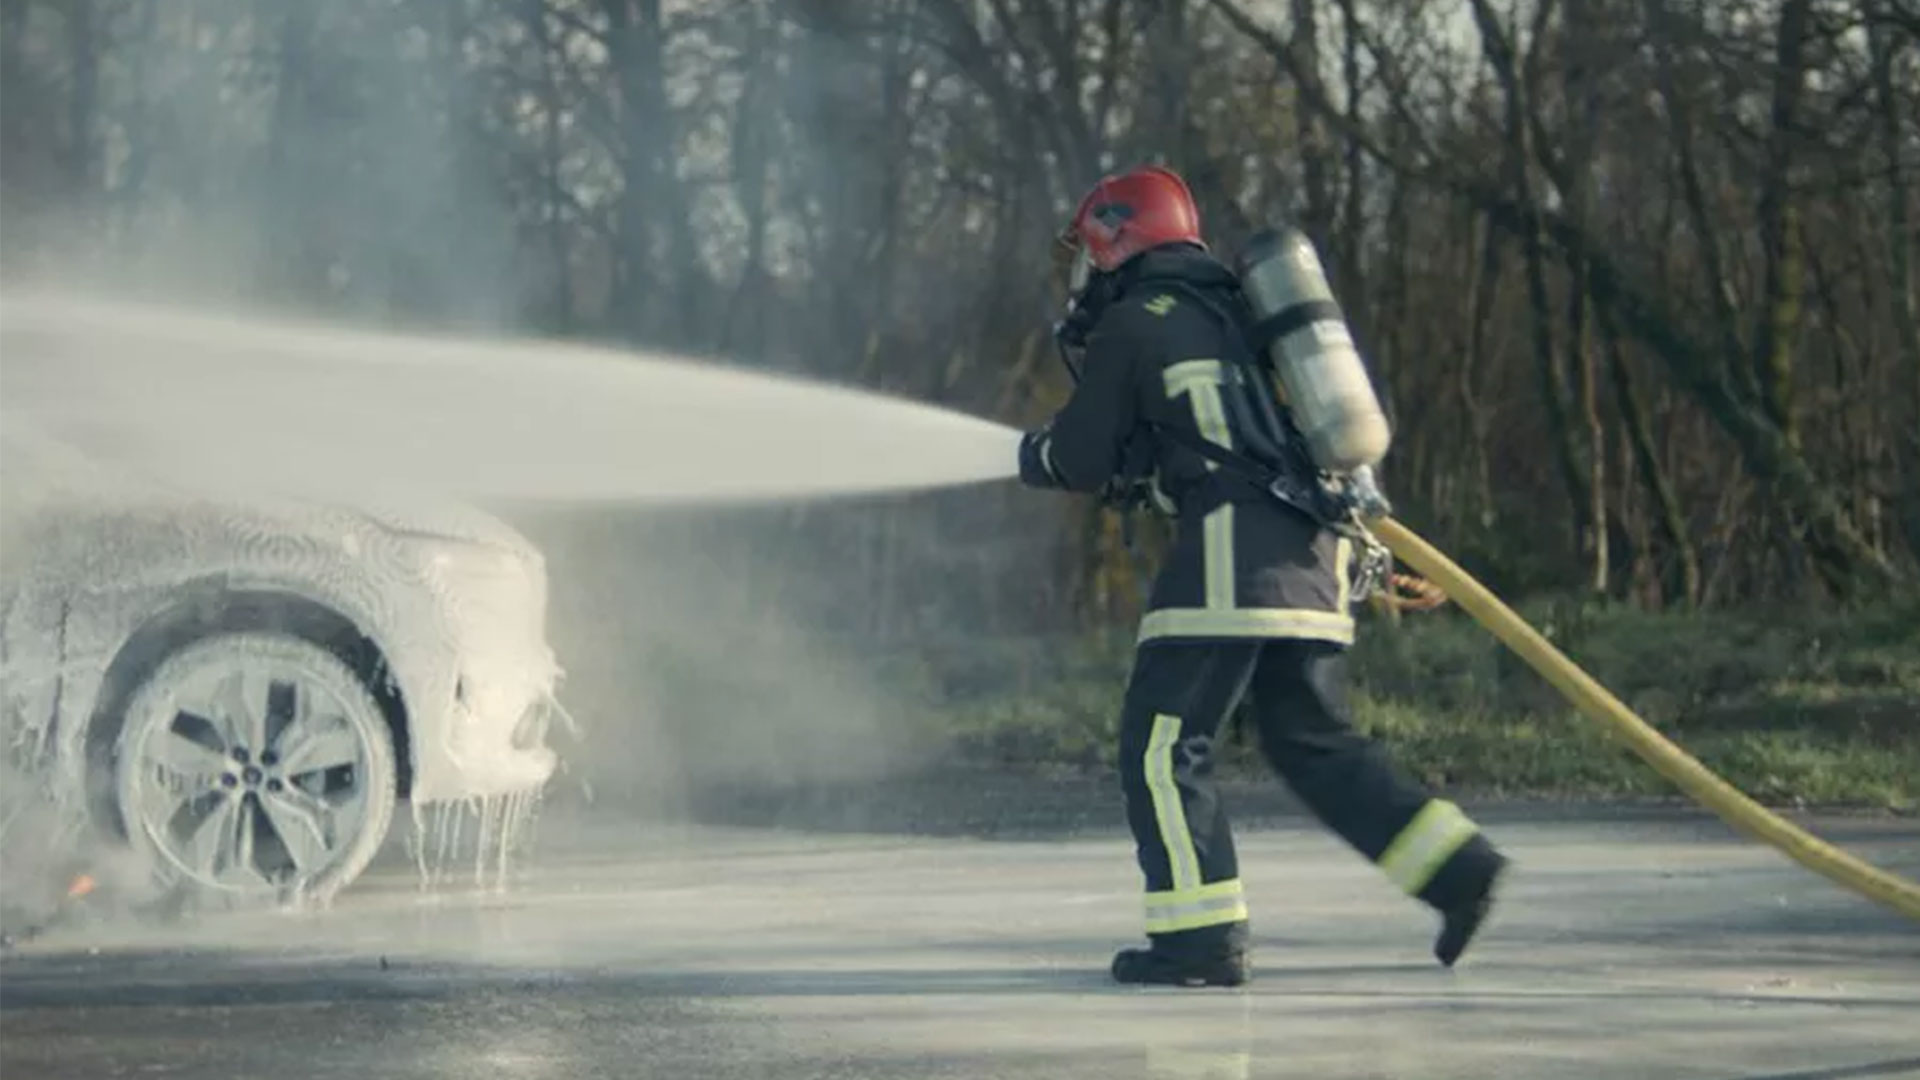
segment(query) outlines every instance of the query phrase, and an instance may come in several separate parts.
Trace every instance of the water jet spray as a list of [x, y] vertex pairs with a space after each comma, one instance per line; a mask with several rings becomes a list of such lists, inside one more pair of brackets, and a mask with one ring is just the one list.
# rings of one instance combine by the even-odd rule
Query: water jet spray
[[[0, 409], [93, 457], [180, 482], [269, 487], [281, 493], [358, 496], [422, 489], [471, 498], [522, 501], [712, 502], [929, 488], [1006, 479], [1016, 474], [1016, 429], [962, 413], [860, 391], [653, 355], [553, 344], [404, 337], [299, 324], [252, 322], [64, 296], [14, 297], [0, 301], [0, 350], [8, 357]], [[1731, 825], [1845, 887], [1920, 921], [1920, 886], [1862, 862], [1764, 809], [1660, 735], [1456, 564], [1390, 515], [1365, 471], [1386, 447], [1371, 443], [1359, 449], [1353, 500], [1367, 529], [1407, 565], [1428, 578], [1591, 718], [1607, 727], [1653, 768]], [[490, 847], [517, 830], [518, 808], [480, 813]], [[429, 831], [435, 842], [458, 848], [451, 811]], [[476, 850], [475, 881], [488, 878], [487, 857]]]

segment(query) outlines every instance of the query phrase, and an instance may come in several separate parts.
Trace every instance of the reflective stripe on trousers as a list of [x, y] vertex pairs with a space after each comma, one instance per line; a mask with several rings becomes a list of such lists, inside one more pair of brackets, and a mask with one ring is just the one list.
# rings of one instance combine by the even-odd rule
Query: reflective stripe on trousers
[[1236, 878], [1192, 888], [1145, 894], [1145, 929], [1148, 934], [1162, 934], [1248, 920], [1248, 910], [1241, 881]]
[[1203, 884], [1200, 862], [1175, 776], [1174, 753], [1181, 737], [1182, 721], [1178, 716], [1156, 714], [1143, 761], [1143, 777], [1154, 811], [1158, 834], [1167, 855], [1172, 889], [1145, 894], [1145, 921], [1148, 934], [1168, 933], [1246, 920], [1248, 916], [1241, 883], [1237, 878]]
[[1409, 895], [1418, 895], [1453, 855], [1477, 833], [1477, 827], [1453, 802], [1432, 798], [1393, 839], [1378, 860], [1378, 865], [1387, 878]]

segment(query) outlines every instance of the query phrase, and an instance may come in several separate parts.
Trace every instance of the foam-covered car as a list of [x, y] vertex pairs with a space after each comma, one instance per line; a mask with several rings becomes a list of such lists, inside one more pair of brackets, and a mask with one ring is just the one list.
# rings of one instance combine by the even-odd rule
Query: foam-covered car
[[91, 827], [138, 851], [168, 886], [244, 899], [331, 895], [359, 875], [382, 844], [401, 799], [420, 804], [535, 795], [557, 765], [547, 739], [560, 669], [545, 636], [546, 570], [540, 551], [498, 518], [461, 505], [389, 507], [190, 493], [152, 484], [74, 482], [84, 465], [22, 495], [22, 473], [42, 464], [15, 445], [1, 466], [7, 481], [0, 555], [0, 659], [13, 754], [49, 780], [45, 789], [83, 811]]

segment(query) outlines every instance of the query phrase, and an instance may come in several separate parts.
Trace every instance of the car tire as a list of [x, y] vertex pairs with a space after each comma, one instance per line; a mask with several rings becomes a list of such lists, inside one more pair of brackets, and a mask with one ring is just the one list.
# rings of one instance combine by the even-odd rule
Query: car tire
[[169, 891], [242, 905], [328, 899], [360, 875], [386, 839], [397, 800], [398, 775], [392, 731], [375, 695], [346, 663], [319, 644], [289, 634], [218, 633], [187, 643], [162, 660], [129, 696], [114, 750], [114, 792], [127, 839]]

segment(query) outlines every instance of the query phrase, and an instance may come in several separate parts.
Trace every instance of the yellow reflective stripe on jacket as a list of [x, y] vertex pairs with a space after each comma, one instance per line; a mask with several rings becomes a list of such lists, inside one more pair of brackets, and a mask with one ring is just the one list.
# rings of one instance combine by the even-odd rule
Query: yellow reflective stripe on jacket
[[1352, 645], [1355, 635], [1355, 625], [1351, 615], [1322, 610], [1269, 608], [1246, 608], [1223, 610], [1203, 608], [1166, 608], [1150, 612], [1142, 619], [1138, 634], [1139, 642], [1163, 638], [1216, 637], [1236, 638], [1247, 637], [1309, 639]]
[[1389, 880], [1410, 895], [1418, 894], [1453, 854], [1476, 834], [1478, 828], [1456, 805], [1448, 801], [1435, 799], [1428, 802], [1393, 840], [1379, 858], [1378, 865]]
[[1234, 503], [1225, 502], [1203, 517], [1203, 569], [1205, 606], [1208, 611], [1232, 610], [1236, 602], [1236, 566], [1234, 536]]
[[1199, 860], [1188, 826], [1181, 795], [1174, 777], [1173, 751], [1180, 738], [1182, 722], [1179, 717], [1162, 714], [1155, 717], [1144, 759], [1144, 777], [1154, 811], [1162, 843], [1168, 855], [1172, 884], [1176, 890], [1195, 888], [1200, 884]]
[[1241, 880], [1235, 878], [1191, 888], [1145, 894], [1145, 930], [1149, 934], [1169, 933], [1246, 920], [1248, 912]]
[[[1172, 364], [1161, 373], [1167, 397], [1172, 399], [1188, 395], [1197, 431], [1204, 439], [1226, 449], [1233, 449], [1232, 434], [1221, 390], [1224, 380], [1224, 367], [1218, 359], [1195, 359]], [[1219, 469], [1218, 463], [1208, 459], [1204, 466], [1210, 472]]]
[[1352, 605], [1352, 583], [1351, 579], [1353, 547], [1351, 540], [1345, 536], [1339, 536], [1336, 540], [1335, 574], [1337, 591], [1336, 602], [1337, 613], [1350, 616]]

